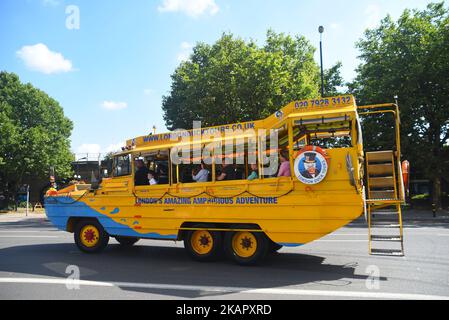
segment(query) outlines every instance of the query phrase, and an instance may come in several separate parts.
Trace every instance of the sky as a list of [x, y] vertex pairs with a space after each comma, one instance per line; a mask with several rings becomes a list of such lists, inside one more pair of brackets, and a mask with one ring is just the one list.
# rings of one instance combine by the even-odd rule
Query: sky
[[[162, 96], [169, 93], [172, 74], [180, 62], [188, 58], [193, 46], [198, 42], [213, 43], [225, 32], [230, 32], [247, 40], [251, 39], [263, 46], [268, 28], [293, 35], [300, 34], [308, 38], [315, 47], [319, 48], [318, 25], [324, 25], [323, 44], [324, 68], [330, 67], [338, 61], [343, 63], [342, 74], [346, 82], [352, 80], [358, 65], [356, 43], [366, 29], [375, 27], [388, 13], [396, 20], [406, 8], [423, 9], [430, 1], [424, 0], [181, 0], [0, 0], [0, 71], [15, 72], [23, 82], [28, 82], [47, 93], [61, 104], [66, 115], [74, 124], [71, 140], [71, 148], [74, 153], [104, 153], [120, 149], [128, 139], [150, 133], [155, 125], [158, 133], [167, 131], [163, 119]], [[319, 50], [314, 57], [319, 64]]]

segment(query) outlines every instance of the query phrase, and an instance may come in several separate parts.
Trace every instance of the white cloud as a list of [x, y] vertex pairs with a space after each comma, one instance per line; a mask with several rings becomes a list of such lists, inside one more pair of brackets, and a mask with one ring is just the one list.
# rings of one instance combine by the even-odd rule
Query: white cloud
[[34, 45], [24, 46], [16, 52], [18, 57], [23, 60], [26, 66], [32, 70], [48, 74], [66, 72], [73, 71], [72, 61], [65, 59], [61, 53], [51, 51], [45, 44], [39, 43]]
[[219, 7], [215, 2], [215, 0], [163, 0], [163, 4], [157, 8], [161, 12], [179, 12], [177, 11], [183, 12], [192, 17], [197, 17], [201, 15], [206, 13], [210, 15], [215, 15], [219, 11]]
[[86, 153], [93, 154], [97, 154], [101, 152], [101, 146], [98, 144], [82, 144], [76, 149], [76, 153], [79, 154], [88, 154]]
[[152, 95], [154, 91], [151, 89], [147, 88], [145, 89], [144, 90], [144, 95], [148, 95], [146, 96], [151, 95]]
[[110, 144], [104, 151], [104, 153], [114, 152], [121, 151], [121, 149], [124, 145], [125, 147], [125, 142], [121, 142], [121, 143], [114, 144]]
[[181, 46], [181, 51], [178, 53], [177, 60], [180, 62], [188, 60], [190, 55], [193, 48], [193, 44], [186, 42], [182, 42], [180, 48]]
[[76, 149], [74, 153], [75, 153], [75, 159], [78, 161], [83, 161], [87, 160], [92, 161], [96, 161], [99, 159], [99, 155], [103, 156], [111, 152], [119, 152], [124, 145], [125, 147], [125, 142], [119, 142], [121, 143], [111, 144], [105, 148], [98, 144], [91, 144], [87, 143], [79, 145]]
[[376, 27], [379, 23], [381, 19], [381, 9], [378, 5], [372, 4], [371, 4], [366, 7], [365, 12], [365, 28], [367, 28], [371, 29]]
[[128, 106], [126, 102], [105, 101], [104, 101], [102, 104], [102, 106], [104, 109], [111, 110], [119, 110], [127, 108]]

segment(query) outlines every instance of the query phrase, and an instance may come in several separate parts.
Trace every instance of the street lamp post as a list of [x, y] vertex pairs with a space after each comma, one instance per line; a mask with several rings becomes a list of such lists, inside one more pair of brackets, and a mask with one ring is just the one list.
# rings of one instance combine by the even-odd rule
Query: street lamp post
[[319, 26], [318, 30], [320, 34], [320, 55], [321, 73], [321, 96], [324, 97], [324, 82], [323, 65], [322, 46], [322, 35], [324, 31], [324, 27], [323, 26]]

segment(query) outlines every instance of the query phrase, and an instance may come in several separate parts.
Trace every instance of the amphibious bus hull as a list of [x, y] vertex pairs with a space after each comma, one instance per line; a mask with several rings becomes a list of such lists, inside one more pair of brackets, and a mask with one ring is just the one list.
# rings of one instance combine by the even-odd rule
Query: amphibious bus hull
[[315, 194], [313, 196], [303, 195], [292, 194], [281, 197], [267, 197], [261, 198], [243, 195], [231, 198], [214, 198], [206, 196], [192, 199], [206, 202], [206, 204], [197, 204], [190, 203], [184, 198], [165, 197], [163, 201], [181, 204], [167, 205], [163, 203], [146, 204], [136, 202], [134, 197], [113, 197], [116, 199], [106, 199], [91, 198], [87, 196], [80, 200], [76, 201], [79, 196], [65, 197], [52, 197], [47, 199], [46, 204], [47, 216], [56, 227], [62, 230], [72, 232], [77, 221], [84, 218], [94, 218], [98, 220], [110, 236], [124, 236], [150, 239], [173, 240], [182, 240], [182, 232], [199, 223], [209, 225], [211, 229], [230, 230], [242, 225], [249, 226], [254, 230], [259, 230], [265, 233], [272, 241], [284, 246], [299, 246], [320, 238], [342, 227], [360, 216], [363, 212], [363, 200], [357, 195], [334, 192], [332, 198]]
[[61, 230], [72, 231], [77, 220], [84, 218], [96, 218], [110, 236], [123, 236], [153, 239], [182, 240], [182, 232], [200, 223], [210, 228], [223, 231], [242, 226], [265, 233], [272, 241], [284, 246], [297, 246], [305, 244], [337, 230], [360, 216], [364, 208], [362, 192], [349, 183], [348, 172], [345, 162], [347, 153], [355, 157], [354, 149], [334, 149], [329, 151], [332, 164], [332, 169], [322, 183], [315, 185], [309, 185], [284, 177], [249, 182], [240, 180], [220, 182], [212, 187], [201, 183], [182, 185], [170, 188], [162, 185], [158, 186], [137, 187], [130, 193], [123, 188], [108, 189], [106, 180], [104, 191], [87, 192], [81, 191], [69, 195], [60, 194], [54, 197], [47, 197], [46, 210], [48, 218]]

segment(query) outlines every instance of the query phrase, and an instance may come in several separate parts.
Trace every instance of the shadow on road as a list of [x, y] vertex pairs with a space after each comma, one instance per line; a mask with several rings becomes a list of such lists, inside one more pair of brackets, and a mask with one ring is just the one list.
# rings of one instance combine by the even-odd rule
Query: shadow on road
[[[117, 244], [110, 244], [105, 251], [99, 254], [83, 254], [72, 244], [63, 243], [55, 244], [42, 244], [18, 246], [0, 249], [0, 272], [11, 272], [33, 277], [67, 277], [66, 271], [67, 265], [75, 265], [80, 267], [81, 280], [164, 284], [206, 286], [256, 288], [271, 288], [316, 283], [323, 285], [344, 287], [351, 284], [353, 280], [367, 279], [367, 275], [361, 275], [355, 274], [356, 263], [341, 265], [326, 264], [323, 257], [305, 254], [282, 253], [274, 254], [266, 259], [262, 265], [251, 267], [244, 267], [236, 265], [232, 262], [224, 259], [213, 263], [201, 263], [190, 260], [183, 248], [144, 245], [146, 241], [141, 241], [135, 246], [128, 249]], [[206, 296], [214, 296], [213, 292], [197, 291], [135, 288], [123, 285], [120, 289], [138, 292], [144, 292], [162, 295], [166, 294], [187, 298]], [[223, 291], [215, 294], [223, 296]]]
[[37, 231], [41, 231], [41, 229], [46, 228], [44, 229], [58, 230], [51, 223], [51, 222], [47, 220], [40, 217], [36, 218], [33, 218], [23, 219], [16, 221], [0, 221], [0, 230], [4, 230], [25, 229], [31, 228], [33, 229], [37, 229]]
[[[409, 228], [419, 228], [428, 227], [445, 229], [449, 229], [449, 219], [432, 218], [430, 217], [427, 219], [418, 219], [414, 217], [403, 217], [403, 223], [404, 227]], [[368, 226], [366, 221], [364, 217], [361, 217], [345, 226], [347, 228], [367, 228]], [[389, 221], [396, 224], [398, 220], [393, 218], [383, 218], [379, 216], [375, 216], [376, 221]]]

